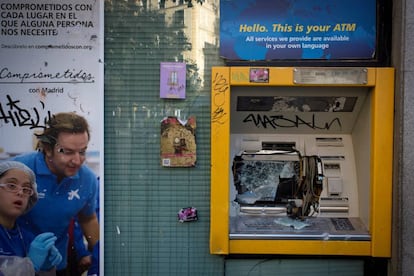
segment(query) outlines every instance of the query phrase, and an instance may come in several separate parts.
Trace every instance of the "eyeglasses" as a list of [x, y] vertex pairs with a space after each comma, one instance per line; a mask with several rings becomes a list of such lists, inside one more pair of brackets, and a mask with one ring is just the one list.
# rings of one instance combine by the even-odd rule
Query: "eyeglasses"
[[22, 191], [24, 195], [31, 196], [34, 194], [34, 190], [30, 188], [26, 187], [23, 187], [19, 185], [12, 183], [2, 183], [1, 182], [0, 187], [3, 187], [6, 191], [14, 193], [18, 193], [18, 192]]
[[81, 158], [86, 156], [86, 149], [84, 150], [77, 151], [64, 148], [65, 147], [60, 147], [59, 144], [56, 144], [57, 148], [57, 152], [66, 156], [72, 156], [76, 155], [77, 152]]

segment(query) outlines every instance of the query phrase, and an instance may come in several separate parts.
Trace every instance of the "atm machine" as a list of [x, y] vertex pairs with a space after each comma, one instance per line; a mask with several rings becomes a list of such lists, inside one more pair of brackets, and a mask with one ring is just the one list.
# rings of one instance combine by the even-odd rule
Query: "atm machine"
[[212, 254], [261, 254], [358, 256], [391, 257], [391, 225], [392, 185], [394, 72], [393, 68], [347, 67], [213, 67], [212, 72], [211, 117], [211, 207], [210, 250]]

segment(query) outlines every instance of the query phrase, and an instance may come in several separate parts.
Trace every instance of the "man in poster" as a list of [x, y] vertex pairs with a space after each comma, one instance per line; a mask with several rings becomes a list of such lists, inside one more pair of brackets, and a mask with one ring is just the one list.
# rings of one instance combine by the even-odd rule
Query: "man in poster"
[[68, 233], [71, 220], [76, 216], [87, 241], [89, 251], [93, 251], [99, 240], [99, 225], [96, 213], [97, 183], [97, 178], [94, 172], [83, 163], [86, 159], [86, 152], [90, 137], [89, 125], [83, 117], [71, 112], [55, 114], [48, 122], [44, 132], [37, 135], [39, 142], [38, 151], [16, 156], [14, 159], [25, 164], [34, 171], [38, 185], [39, 200], [37, 205], [20, 219], [21, 224], [36, 235], [45, 232], [53, 232], [57, 237], [56, 246], [63, 257], [62, 261], [57, 267], [57, 275], [66, 275], [68, 244]]

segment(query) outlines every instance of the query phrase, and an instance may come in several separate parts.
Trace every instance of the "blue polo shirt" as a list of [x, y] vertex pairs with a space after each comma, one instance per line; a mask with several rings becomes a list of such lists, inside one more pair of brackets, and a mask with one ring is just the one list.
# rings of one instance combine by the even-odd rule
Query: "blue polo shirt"
[[34, 235], [23, 228], [16, 225], [13, 229], [7, 229], [0, 225], [0, 256], [13, 256], [26, 257], [31, 243], [34, 239]]
[[77, 174], [71, 177], [66, 177], [58, 184], [57, 178], [48, 168], [42, 152], [34, 152], [15, 157], [14, 160], [19, 161], [25, 164], [33, 170], [36, 176], [37, 188], [39, 199], [33, 208], [27, 213], [19, 218], [19, 222], [27, 229], [33, 232], [34, 236], [46, 232], [52, 232], [57, 236], [56, 246], [63, 258], [62, 262], [58, 265], [57, 270], [66, 269], [67, 261], [68, 233], [70, 221], [79, 213], [89, 216], [95, 213], [97, 190], [97, 177], [92, 170], [83, 164]]

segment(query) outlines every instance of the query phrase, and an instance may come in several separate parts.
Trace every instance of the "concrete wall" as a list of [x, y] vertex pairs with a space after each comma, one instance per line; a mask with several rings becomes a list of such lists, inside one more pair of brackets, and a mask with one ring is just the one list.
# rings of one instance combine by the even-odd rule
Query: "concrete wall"
[[413, 168], [414, 154], [414, 50], [413, 44], [414, 40], [414, 1], [394, 1], [393, 8], [392, 66], [396, 67], [396, 85], [395, 90], [396, 94], [395, 111], [395, 158], [394, 162], [395, 166], [394, 185], [394, 208], [393, 212], [394, 216], [393, 227], [393, 256], [391, 262], [389, 275], [398, 275], [409, 276], [414, 275], [414, 225], [413, 221], [414, 217], [414, 172]]

